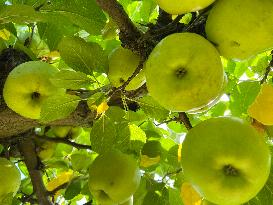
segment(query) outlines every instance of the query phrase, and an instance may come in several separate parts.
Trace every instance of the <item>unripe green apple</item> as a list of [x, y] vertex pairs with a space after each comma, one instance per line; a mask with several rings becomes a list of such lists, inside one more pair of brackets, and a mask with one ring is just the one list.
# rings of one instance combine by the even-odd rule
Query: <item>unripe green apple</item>
[[58, 69], [44, 62], [36, 61], [32, 61], [21, 64], [13, 69], [9, 74], [6, 80], [3, 91], [3, 96], [5, 101], [9, 108], [26, 118], [36, 119], [40, 118], [41, 105], [49, 96], [54, 95], [59, 93], [63, 93], [66, 91], [63, 89], [57, 88], [50, 82], [50, 78], [54, 76], [58, 71]]
[[63, 126], [62, 126], [52, 126], [51, 129], [52, 133], [53, 131], [54, 136], [61, 138], [69, 137], [73, 139], [79, 136], [82, 131], [82, 128], [80, 127]]
[[90, 191], [93, 195], [99, 202], [102, 205], [109, 205], [120, 204], [124, 203], [130, 199], [131, 195], [133, 195], [137, 189], [139, 185], [141, 176], [140, 175], [140, 171], [137, 164], [136, 160], [130, 156], [121, 152], [117, 150], [112, 150], [104, 154], [99, 155], [94, 161], [91, 165], [89, 171], [89, 185]]
[[13, 163], [8, 160], [4, 158], [0, 158], [0, 180], [1, 184], [0, 189], [0, 204], [2, 204], [2, 202], [8, 195], [10, 196], [14, 196], [17, 192], [20, 186], [21, 182], [21, 175], [18, 169]]
[[239, 118], [227, 117], [221, 117], [219, 118], [212, 118], [202, 122], [190, 130], [187, 134], [182, 146], [181, 157], [182, 155], [182, 165], [185, 177], [193, 186], [199, 194], [212, 203], [224, 205], [237, 205], [245, 203], [255, 196], [260, 191], [267, 181], [270, 172], [271, 162], [271, 158], [269, 148], [264, 138], [250, 125]]
[[211, 10], [206, 23], [206, 32], [208, 39], [214, 43], [222, 56], [229, 59], [245, 60], [262, 52], [273, 48], [273, 33], [272, 35], [273, 26], [272, 22], [273, 16], [273, 0], [218, 0]]
[[182, 14], [197, 11], [202, 9], [208, 6], [214, 2], [215, 0], [174, 0], [155, 0], [156, 2], [160, 7], [162, 9], [167, 12], [171, 14]]
[[[124, 84], [128, 79], [134, 72], [138, 66], [140, 61], [140, 57], [136, 54], [129, 50], [121, 47], [119, 47], [116, 49], [110, 54], [109, 59], [109, 69], [108, 76], [111, 83], [114, 87], [118, 87]], [[142, 70], [137, 76], [133, 78], [131, 82], [126, 86], [125, 90], [134, 90], [138, 88], [144, 84], [145, 82], [145, 78], [144, 73]]]
[[120, 205], [133, 205], [133, 196], [131, 196], [130, 199], [123, 203], [119, 204]]
[[54, 155], [56, 147], [56, 143], [49, 141], [44, 141], [46, 142], [41, 141], [37, 143], [39, 144], [39, 146], [37, 150], [39, 158], [42, 160], [47, 160], [49, 159]]
[[146, 79], [147, 87], [150, 95], [160, 104], [167, 109], [173, 111], [181, 111], [185, 112], [197, 110], [205, 106], [218, 97], [222, 92], [224, 84], [224, 72], [220, 56], [216, 48], [208, 41], [200, 35], [192, 33], [177, 33], [169, 35], [165, 38], [154, 48], [147, 61], [144, 68]]

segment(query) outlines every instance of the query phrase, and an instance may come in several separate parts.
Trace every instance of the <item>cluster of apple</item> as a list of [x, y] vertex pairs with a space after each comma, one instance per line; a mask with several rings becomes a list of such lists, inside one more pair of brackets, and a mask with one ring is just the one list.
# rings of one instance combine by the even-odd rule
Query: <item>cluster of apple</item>
[[[227, 82], [220, 56], [228, 59], [245, 60], [262, 52], [273, 48], [272, 22], [273, 16], [273, 0], [260, 1], [256, 0], [218, 0], [215, 4], [213, 0], [199, 0], [195, 1], [185, 0], [156, 0], [160, 7], [168, 13], [176, 15], [200, 10], [213, 4], [206, 23], [206, 31], [207, 39], [197, 34], [187, 32], [171, 34], [159, 42], [150, 55], [145, 63], [144, 68], [129, 84], [125, 90], [138, 89], [145, 81], [150, 95], [160, 104], [170, 111], [195, 112], [201, 111], [215, 104], [223, 92]], [[227, 205], [235, 205], [245, 203], [255, 196], [262, 188], [266, 182], [270, 172], [271, 162], [270, 152], [265, 140], [255, 129], [242, 120], [231, 117], [222, 117], [206, 120], [189, 131], [182, 145], [182, 167], [186, 178], [203, 198], [216, 204]], [[140, 58], [132, 52], [123, 48], [116, 48], [109, 59], [109, 78], [114, 87], [120, 86], [134, 73]]]

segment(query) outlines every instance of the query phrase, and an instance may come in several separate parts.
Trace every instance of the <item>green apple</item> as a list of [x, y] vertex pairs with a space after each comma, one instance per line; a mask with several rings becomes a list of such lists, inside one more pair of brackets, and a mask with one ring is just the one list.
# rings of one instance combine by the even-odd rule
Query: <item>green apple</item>
[[120, 205], [133, 205], [133, 196], [131, 196], [130, 199], [123, 203], [119, 204]]
[[242, 60], [247, 59], [259, 53], [273, 48], [273, 32], [272, 34], [273, 26], [272, 22], [273, 16], [273, 0], [218, 0], [210, 12], [206, 24], [206, 32], [208, 39], [214, 43], [223, 57], [230, 59]]
[[39, 141], [38, 144], [39, 145], [37, 150], [39, 158], [42, 160], [48, 160], [54, 155], [56, 147], [56, 143], [55, 142], [47, 141], [43, 142], [45, 141]]
[[52, 133], [53, 131], [54, 136], [61, 138], [69, 137], [73, 139], [79, 136], [82, 131], [82, 128], [80, 127], [63, 126], [62, 126], [52, 126], [51, 129]]
[[202, 122], [190, 130], [187, 134], [182, 146], [181, 157], [182, 155], [182, 165], [185, 177], [202, 196], [209, 201], [216, 204], [227, 205], [238, 205], [247, 202], [259, 192], [265, 184], [270, 173], [271, 159], [269, 148], [264, 138], [250, 125], [239, 118], [227, 117], [221, 117], [219, 118], [212, 118]]
[[150, 95], [160, 104], [167, 109], [173, 111], [191, 111], [202, 108], [219, 96], [223, 90], [224, 82], [224, 72], [219, 53], [215, 47], [208, 41], [200, 35], [192, 33], [176, 33], [166, 37], [154, 48], [147, 61], [144, 68], [147, 87]]
[[100, 202], [100, 205], [113, 205], [120, 204], [124, 203], [130, 199], [131, 195], [135, 193], [139, 185], [141, 176], [140, 175], [140, 171], [138, 167], [137, 162], [134, 158], [117, 150], [112, 150], [104, 154], [99, 155], [91, 165], [89, 169], [89, 188], [94, 197]]
[[0, 204], [2, 204], [1, 202], [8, 196], [14, 196], [17, 192], [20, 186], [21, 182], [21, 175], [18, 169], [13, 163], [8, 160], [4, 158], [0, 158], [0, 180], [1, 184], [0, 189]]
[[24, 117], [34, 119], [39, 119], [40, 117], [41, 106], [45, 99], [52, 95], [65, 92], [65, 89], [56, 88], [50, 81], [51, 77], [58, 72], [58, 69], [44, 62], [36, 61], [32, 61], [21, 64], [13, 69], [9, 74], [6, 81], [4, 86], [3, 93], [4, 99], [9, 108]]
[[202, 9], [208, 6], [214, 2], [215, 0], [174, 0], [155, 0], [156, 2], [160, 7], [162, 9], [167, 12], [171, 14], [182, 14], [197, 11]]
[[[121, 47], [117, 47], [109, 56], [109, 67], [108, 76], [111, 83], [114, 87], [118, 87], [124, 84], [128, 79], [134, 72], [138, 66], [140, 61], [140, 57], [136, 54], [129, 50]], [[145, 82], [145, 78], [144, 73], [142, 70], [137, 76], [133, 78], [131, 82], [126, 86], [125, 90], [134, 90], [138, 88], [144, 84]]]

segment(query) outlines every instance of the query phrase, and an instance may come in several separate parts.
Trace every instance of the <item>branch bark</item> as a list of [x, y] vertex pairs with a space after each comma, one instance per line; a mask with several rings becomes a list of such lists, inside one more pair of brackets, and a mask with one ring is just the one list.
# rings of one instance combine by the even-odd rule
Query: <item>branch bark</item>
[[135, 51], [139, 51], [138, 44], [138, 39], [141, 37], [142, 33], [141, 33], [130, 19], [120, 3], [115, 0], [96, 0], [97, 4], [107, 13], [108, 13], [110, 17], [114, 20], [119, 28], [120, 31], [119, 36], [124, 46]]
[[19, 142], [19, 146], [22, 156], [24, 156], [24, 160], [28, 170], [31, 180], [33, 186], [34, 192], [35, 193], [37, 198], [40, 205], [53, 205], [53, 204], [50, 200], [47, 194], [47, 191], [44, 185], [42, 178], [42, 174], [40, 170], [38, 169], [39, 165], [39, 163], [35, 150], [35, 145], [32, 139], [28, 137], [24, 138], [21, 138], [23, 139]]
[[[28, 119], [21, 116], [16, 113], [8, 108], [7, 106], [3, 105], [3, 106], [0, 110], [0, 138], [6, 138], [17, 135], [23, 133], [24, 133], [33, 128], [39, 126], [43, 126], [36, 120]], [[64, 119], [54, 121], [50, 123], [47, 124], [49, 125], [57, 125], [55, 126], [61, 125], [74, 126], [91, 127], [96, 116], [96, 113], [88, 108], [88, 106], [85, 101], [81, 102], [80, 102], [76, 110], [71, 115]]]

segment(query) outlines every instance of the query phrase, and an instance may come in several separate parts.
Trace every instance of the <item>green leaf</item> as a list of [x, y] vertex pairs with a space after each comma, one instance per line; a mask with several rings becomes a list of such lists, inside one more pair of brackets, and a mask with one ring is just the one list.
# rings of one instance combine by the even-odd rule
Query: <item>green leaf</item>
[[38, 12], [35, 11], [33, 7], [26, 5], [11, 5], [4, 7], [0, 12], [0, 24], [12, 22], [20, 24], [21, 23], [30, 23], [44, 20], [43, 16]]
[[231, 94], [230, 99], [230, 109], [232, 114], [239, 117], [243, 115], [243, 114], [247, 114], [247, 110], [249, 106], [254, 100], [258, 93], [260, 89], [260, 85], [259, 82], [256, 82], [246, 81], [241, 83], [236, 86]]
[[169, 189], [169, 204], [172, 205], [183, 205], [183, 203], [180, 196], [180, 191], [176, 189], [169, 188], [168, 191]]
[[81, 150], [79, 151], [75, 151], [71, 156], [71, 162], [73, 170], [79, 171], [80, 172], [84, 170], [86, 171], [87, 169], [94, 159], [94, 154], [90, 153], [85, 150]]
[[56, 50], [60, 41], [62, 40], [63, 36], [71, 36], [77, 32], [79, 30], [75, 28], [75, 27], [69, 20], [62, 16], [52, 14], [54, 15], [47, 15], [46, 17], [46, 21], [48, 22], [42, 22], [37, 24], [38, 31], [41, 39], [45, 41], [47, 44], [50, 50]]
[[159, 121], [163, 121], [164, 120], [168, 117], [169, 113], [169, 111], [164, 108], [156, 102], [153, 98], [149, 96], [144, 96], [146, 97], [141, 98], [138, 102], [141, 108], [149, 117], [154, 118]]
[[100, 154], [106, 152], [106, 151], [111, 149], [116, 142], [116, 139], [117, 135], [114, 123], [106, 116], [104, 114], [100, 119], [95, 122], [93, 126], [90, 134], [90, 138], [92, 149], [96, 152]]
[[65, 94], [63, 95], [56, 95], [48, 97], [42, 105], [41, 112], [41, 116], [40, 121], [44, 123], [64, 118], [71, 114], [77, 107], [77, 106], [81, 99], [77, 96], [69, 95]]
[[56, 87], [68, 89], [73, 89], [88, 88], [94, 81], [89, 77], [85, 74], [81, 72], [76, 72], [72, 70], [61, 70], [61, 71], [55, 74], [53, 78], [50, 79], [51, 81]]
[[47, 14], [54, 14], [61, 15], [66, 18], [74, 24], [85, 30], [91, 34], [100, 34], [100, 33], [103, 28], [105, 24], [107, 19], [102, 10], [97, 4], [95, 0], [68, 0], [70, 1], [62, 0], [51, 0], [49, 5], [47, 5], [41, 8], [41, 12]]
[[72, 199], [79, 194], [80, 194], [82, 188], [82, 184], [81, 180], [77, 179], [75, 180], [74, 180], [70, 183], [65, 192], [64, 197], [66, 200], [70, 200]]
[[64, 37], [61, 41], [58, 47], [59, 47], [60, 54], [65, 63], [72, 68], [77, 71], [80, 71], [87, 74], [92, 74], [92, 71], [98, 69], [105, 69], [106, 67], [107, 58], [102, 49], [98, 44], [84, 41], [82, 38], [76, 37]]

